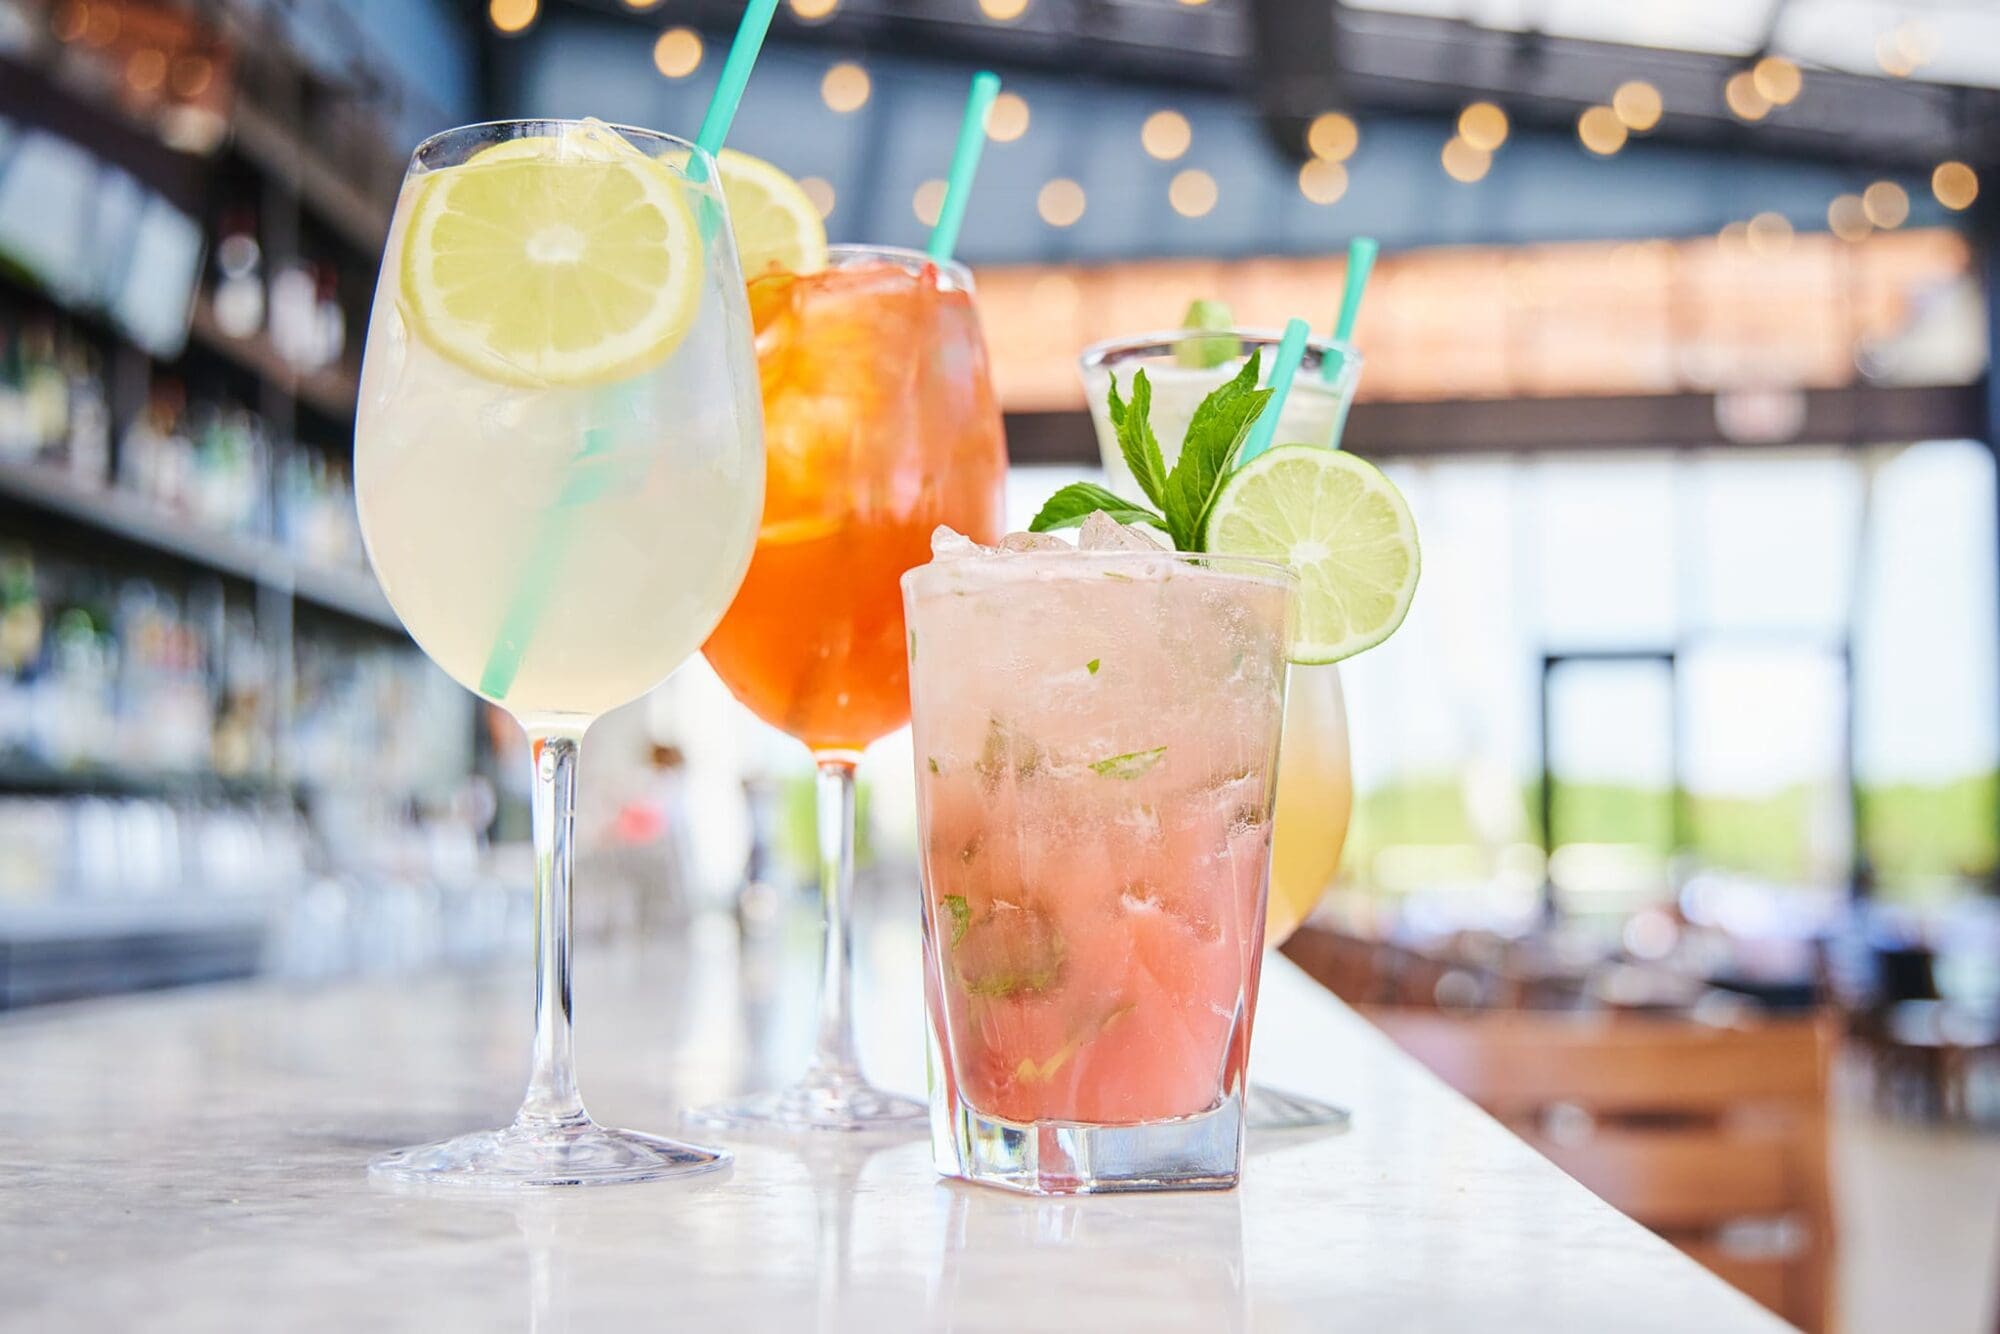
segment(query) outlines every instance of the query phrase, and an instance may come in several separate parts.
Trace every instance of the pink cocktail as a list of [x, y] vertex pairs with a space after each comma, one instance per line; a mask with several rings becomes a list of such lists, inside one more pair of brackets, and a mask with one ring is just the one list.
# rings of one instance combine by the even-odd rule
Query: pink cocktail
[[924, 877], [928, 1004], [934, 1045], [933, 1132], [941, 1172], [1021, 1189], [1057, 1192], [1233, 1185], [1241, 1158], [1240, 1103], [1263, 934], [1273, 798], [1293, 576], [1270, 563], [1149, 550], [970, 551], [905, 576]]

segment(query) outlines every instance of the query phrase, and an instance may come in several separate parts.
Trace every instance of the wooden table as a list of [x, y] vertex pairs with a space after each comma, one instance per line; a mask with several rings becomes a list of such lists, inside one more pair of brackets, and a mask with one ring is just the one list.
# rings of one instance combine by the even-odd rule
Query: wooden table
[[[1272, 1134], [1253, 1142], [1243, 1187], [1228, 1193], [1037, 1200], [937, 1180], [926, 1143], [737, 1144], [734, 1170], [682, 1183], [508, 1197], [408, 1196], [370, 1185], [362, 1166], [381, 1149], [497, 1122], [511, 1112], [524, 1072], [530, 988], [518, 971], [379, 980], [306, 991], [261, 982], [24, 1013], [0, 1021], [0, 1327], [11, 1329], [289, 1330], [594, 1329], [1232, 1331], [1259, 1330], [1770, 1331], [1784, 1326], [1667, 1245], [1609, 1208], [1439, 1082], [1287, 963], [1269, 966], [1253, 1064], [1263, 1079], [1352, 1107], [1346, 1134]], [[674, 947], [586, 951], [577, 968], [584, 1091], [602, 1120], [656, 1130], [672, 1127], [676, 1107], [790, 1072], [808, 1047], [813, 941], [804, 926], [748, 950], [716, 919]], [[923, 1068], [917, 953], [911, 931], [889, 919], [863, 933], [860, 1012], [869, 1067], [884, 1084], [918, 1089]]]

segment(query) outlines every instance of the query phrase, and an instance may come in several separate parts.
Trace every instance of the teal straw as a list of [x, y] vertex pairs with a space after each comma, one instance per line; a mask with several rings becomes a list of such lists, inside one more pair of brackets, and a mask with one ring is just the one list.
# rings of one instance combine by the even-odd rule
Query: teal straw
[[989, 71], [979, 71], [972, 79], [947, 180], [945, 195], [926, 250], [933, 260], [944, 262], [952, 258], [966, 211], [971, 186], [986, 139], [985, 124], [987, 115], [1001, 87], [1000, 77]]
[[1283, 407], [1304, 352], [1311, 328], [1304, 319], [1294, 318], [1288, 322], [1271, 364], [1268, 383], [1273, 393], [1242, 447], [1236, 466], [1240, 467], [1250, 462], [1271, 447]]
[[[1379, 244], [1373, 237], [1355, 237], [1349, 245], [1342, 301], [1333, 335], [1336, 350], [1350, 343], [1363, 295], [1379, 250]], [[1321, 359], [1321, 378], [1331, 384], [1339, 374], [1345, 355], [1336, 355]]]
[[[517, 678], [524, 656], [547, 606], [559, 586], [559, 567], [583, 507], [623, 482], [614, 466], [618, 432], [614, 424], [588, 427], [560, 493], [541, 518], [526, 565], [516, 586], [480, 679], [479, 693], [502, 701]], [[697, 135], [696, 144], [711, 156], [721, 149], [776, 11], [778, 0], [752, 0], [746, 8]], [[637, 416], [634, 387], [631, 380], [605, 387], [606, 402], [620, 418]], [[705, 196], [699, 226], [705, 248], [720, 218], [717, 210]], [[701, 156], [689, 162], [689, 175], [699, 182], [707, 179]]]

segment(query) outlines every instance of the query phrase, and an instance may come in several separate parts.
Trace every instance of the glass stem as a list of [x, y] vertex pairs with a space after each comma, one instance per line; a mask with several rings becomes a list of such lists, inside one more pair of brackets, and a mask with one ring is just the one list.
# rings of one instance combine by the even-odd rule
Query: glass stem
[[557, 1125], [584, 1125], [588, 1120], [576, 1083], [572, 1046], [571, 954], [573, 838], [576, 772], [580, 736], [572, 734], [530, 734], [534, 771], [532, 819], [536, 858], [535, 879], [536, 903], [535, 943], [536, 957], [535, 1034], [530, 1077], [517, 1122], [544, 1128]]
[[851, 915], [854, 867], [855, 809], [855, 762], [845, 757], [819, 757], [817, 764], [817, 829], [820, 883], [824, 920], [822, 977], [820, 986], [818, 1039], [806, 1082], [813, 1085], [859, 1074], [851, 1014]]

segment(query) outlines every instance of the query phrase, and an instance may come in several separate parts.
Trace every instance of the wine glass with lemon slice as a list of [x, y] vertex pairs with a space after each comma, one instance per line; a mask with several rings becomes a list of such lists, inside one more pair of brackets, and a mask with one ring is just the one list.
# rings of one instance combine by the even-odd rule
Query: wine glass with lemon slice
[[682, 1175], [722, 1166], [726, 1154], [593, 1123], [579, 1097], [571, 1052], [569, 923], [573, 811], [579, 743], [592, 720], [655, 687], [702, 643], [726, 610], [750, 561], [763, 500], [764, 462], [755, 357], [743, 279], [714, 160], [692, 142], [594, 122], [530, 121], [465, 127], [433, 137], [416, 149], [396, 208], [368, 332], [356, 431], [357, 502], [370, 559], [390, 602], [417, 643], [445, 672], [517, 718], [533, 742], [536, 861], [536, 1025], [527, 1095], [511, 1125], [389, 1154], [370, 1169], [391, 1180], [509, 1186], [612, 1183]]

